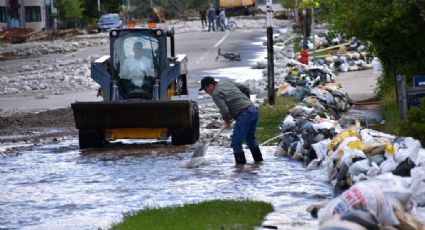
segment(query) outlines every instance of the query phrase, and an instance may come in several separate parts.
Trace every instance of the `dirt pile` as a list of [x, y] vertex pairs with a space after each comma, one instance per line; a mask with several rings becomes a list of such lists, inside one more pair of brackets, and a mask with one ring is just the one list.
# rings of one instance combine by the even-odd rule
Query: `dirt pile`
[[77, 130], [74, 123], [72, 111], [69, 107], [62, 109], [50, 110], [37, 113], [17, 113], [10, 116], [0, 116], [0, 141], [1, 145], [7, 146], [11, 145], [12, 146], [4, 151], [7, 152], [12, 153], [17, 152], [21, 149], [22, 144], [18, 143], [32, 144], [49, 143], [55, 142], [62, 138], [77, 135]]
[[74, 127], [74, 123], [72, 111], [70, 108], [65, 108], [61, 109], [44, 111], [39, 113], [19, 113], [12, 116], [0, 117], [0, 131], [7, 129], [17, 129], [15, 130], [24, 129], [31, 129], [40, 127], [49, 128], [69, 128]]

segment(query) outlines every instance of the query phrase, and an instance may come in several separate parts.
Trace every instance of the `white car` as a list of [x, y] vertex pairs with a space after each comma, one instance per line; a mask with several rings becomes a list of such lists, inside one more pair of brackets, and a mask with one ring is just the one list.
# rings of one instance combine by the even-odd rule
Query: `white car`
[[110, 13], [112, 14], [107, 14], [103, 15], [99, 18], [98, 25], [98, 32], [107, 31], [118, 28], [122, 28], [122, 21], [118, 14], [114, 14]]

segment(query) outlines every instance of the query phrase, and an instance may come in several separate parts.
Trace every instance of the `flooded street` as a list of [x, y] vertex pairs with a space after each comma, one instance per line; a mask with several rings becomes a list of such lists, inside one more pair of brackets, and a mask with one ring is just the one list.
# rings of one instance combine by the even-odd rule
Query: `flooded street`
[[262, 147], [265, 161], [259, 165], [252, 164], [252, 157], [246, 153], [249, 164], [242, 167], [235, 167], [231, 149], [212, 145], [205, 156], [205, 163], [197, 168], [188, 169], [183, 166], [190, 158], [194, 150], [186, 147], [175, 147], [168, 143], [119, 146], [107, 149], [82, 151], [78, 149], [78, 141], [74, 139], [56, 144], [37, 147], [33, 151], [23, 152], [17, 156], [2, 156], [0, 160], [0, 183], [3, 187], [0, 192], [0, 229], [88, 229], [107, 228], [111, 223], [119, 221], [122, 217], [123, 213], [148, 207], [160, 207], [220, 198], [247, 198], [271, 202], [276, 210], [267, 216], [265, 224], [277, 226], [281, 229], [310, 229], [318, 224], [305, 210], [310, 204], [332, 197], [332, 189], [328, 183], [313, 181], [309, 178], [308, 171], [301, 163], [281, 157], [274, 156], [275, 147]]
[[[34, 121], [29, 117], [23, 116], [4, 121], [3, 136], [0, 140], [0, 183], [3, 187], [0, 192], [0, 229], [89, 229], [108, 228], [112, 223], [120, 221], [125, 213], [151, 207], [161, 207], [215, 199], [254, 199], [272, 203], [276, 210], [267, 216], [264, 225], [276, 226], [280, 229], [315, 229], [318, 225], [317, 220], [311, 218], [306, 208], [310, 205], [333, 197], [332, 187], [329, 183], [317, 181], [311, 178], [304, 164], [274, 154], [276, 147], [261, 147], [265, 162], [259, 165], [253, 164], [249, 150], [245, 150], [249, 165], [235, 168], [232, 150], [228, 144], [210, 146], [206, 155], [204, 164], [196, 168], [184, 167], [190, 161], [195, 145], [178, 147], [165, 142], [138, 144], [117, 144], [104, 149], [80, 150], [72, 114], [69, 109], [34, 116]], [[215, 33], [216, 39], [208, 40], [213, 48], [207, 49], [205, 44], [199, 45], [201, 49], [187, 49], [192, 60], [191, 85], [192, 96], [196, 99], [199, 85], [198, 80], [204, 75], [211, 75], [218, 78], [230, 78], [235, 81], [258, 80], [262, 78], [262, 70], [250, 68], [257, 60], [265, 57], [264, 36], [255, 32], [242, 32], [229, 35]], [[230, 50], [240, 52], [243, 58], [242, 62], [215, 61], [217, 41], [228, 36], [228, 44], [222, 44], [222, 50]], [[49, 132], [36, 135], [39, 126], [52, 129], [62, 128], [61, 134]], [[193, 41], [185, 38], [194, 34], [183, 34], [181, 39], [182, 47], [193, 47]], [[203, 97], [198, 99], [200, 104], [211, 103], [211, 100]], [[210, 34], [198, 33], [197, 36], [210, 37]], [[18, 131], [23, 127], [28, 130]], [[7, 104], [3, 100], [2, 107]]]

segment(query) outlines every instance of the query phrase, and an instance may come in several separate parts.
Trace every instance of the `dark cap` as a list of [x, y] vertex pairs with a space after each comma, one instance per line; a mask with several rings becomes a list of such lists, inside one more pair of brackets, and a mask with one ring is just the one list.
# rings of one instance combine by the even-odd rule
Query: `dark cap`
[[214, 78], [210, 76], [205, 76], [207, 77], [202, 78], [201, 82], [201, 86], [199, 90], [200, 91], [202, 91], [204, 88], [205, 87], [209, 85], [210, 84], [215, 84], [216, 82]]

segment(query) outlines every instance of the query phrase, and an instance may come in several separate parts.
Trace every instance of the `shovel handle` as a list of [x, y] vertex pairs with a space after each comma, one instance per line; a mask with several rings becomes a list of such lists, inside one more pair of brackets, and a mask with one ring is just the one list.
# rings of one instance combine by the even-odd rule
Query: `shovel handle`
[[223, 130], [227, 127], [223, 125], [220, 130], [213, 135], [213, 137], [208, 141], [211, 142], [212, 141], [219, 136], [219, 134], [223, 132]]

